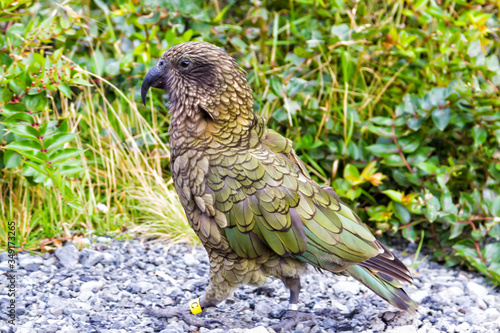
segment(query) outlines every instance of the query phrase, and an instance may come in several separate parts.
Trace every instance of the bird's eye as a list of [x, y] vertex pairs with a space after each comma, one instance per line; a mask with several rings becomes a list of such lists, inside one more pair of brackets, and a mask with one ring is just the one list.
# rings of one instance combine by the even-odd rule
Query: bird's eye
[[179, 63], [179, 67], [183, 69], [187, 69], [190, 66], [191, 62], [189, 60], [185, 59], [180, 59]]
[[161, 59], [158, 63], [158, 67], [160, 67], [160, 68], [164, 66], [165, 62], [162, 60]]

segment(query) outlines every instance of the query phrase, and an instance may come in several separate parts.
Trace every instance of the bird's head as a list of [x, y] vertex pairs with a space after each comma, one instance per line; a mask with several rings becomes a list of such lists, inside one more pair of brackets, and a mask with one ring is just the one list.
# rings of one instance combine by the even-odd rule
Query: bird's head
[[196, 41], [183, 43], [172, 47], [164, 52], [156, 65], [147, 74], [142, 84], [141, 95], [144, 105], [149, 87], [162, 88], [169, 94], [170, 111], [174, 114], [183, 114], [191, 118], [199, 112], [205, 112], [215, 121], [226, 121], [230, 120], [231, 109], [236, 109], [236, 113], [241, 113], [243, 109], [251, 111], [253, 102], [251, 91], [246, 79], [244, 71], [240, 68], [233, 58], [220, 48], [205, 42]]

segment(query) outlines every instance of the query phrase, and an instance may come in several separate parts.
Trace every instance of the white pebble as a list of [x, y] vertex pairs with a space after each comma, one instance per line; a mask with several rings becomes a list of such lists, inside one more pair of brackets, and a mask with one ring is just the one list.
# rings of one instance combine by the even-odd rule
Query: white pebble
[[488, 289], [474, 282], [471, 282], [467, 283], [467, 288], [470, 294], [477, 297], [482, 299], [483, 298], [488, 295]]

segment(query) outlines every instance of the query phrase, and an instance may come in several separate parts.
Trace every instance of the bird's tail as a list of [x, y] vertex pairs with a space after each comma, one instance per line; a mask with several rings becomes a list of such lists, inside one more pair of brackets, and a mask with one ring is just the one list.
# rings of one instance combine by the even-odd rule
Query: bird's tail
[[378, 295], [399, 309], [404, 310], [413, 315], [416, 315], [417, 303], [412, 300], [404, 290], [400, 281], [412, 283], [413, 281], [409, 272], [405, 265], [381, 244], [377, 242], [384, 252], [368, 260], [349, 267], [345, 270], [354, 278], [361, 282]]

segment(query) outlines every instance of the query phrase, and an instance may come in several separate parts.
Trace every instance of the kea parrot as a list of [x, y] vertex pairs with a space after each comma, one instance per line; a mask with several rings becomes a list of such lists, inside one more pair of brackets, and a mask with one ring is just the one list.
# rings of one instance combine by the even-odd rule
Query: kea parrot
[[416, 304], [403, 289], [401, 282], [412, 283], [412, 277], [407, 267], [371, 233], [369, 229], [351, 209], [345, 205], [331, 187], [320, 185], [311, 178], [304, 164], [294, 151], [292, 141], [266, 126], [265, 118], [253, 113], [253, 97], [243, 69], [223, 49], [206, 42], [194, 41], [175, 45], [164, 52], [158, 62], [147, 74], [142, 83], [141, 95], [144, 105], [149, 87], [164, 89], [168, 94], [170, 119], [170, 142], [172, 179], [189, 223], [207, 251], [210, 263], [209, 284], [202, 297], [174, 308], [150, 308], [145, 311], [160, 317], [178, 316], [190, 323], [201, 323], [193, 315], [226, 299], [241, 284], [263, 286], [268, 276], [281, 279], [290, 292], [288, 309], [277, 329], [288, 330], [304, 317], [298, 310], [299, 293], [301, 288], [300, 279], [309, 264], [320, 270], [350, 275], [397, 308], [415, 314]]

